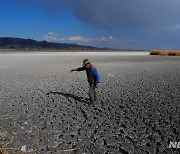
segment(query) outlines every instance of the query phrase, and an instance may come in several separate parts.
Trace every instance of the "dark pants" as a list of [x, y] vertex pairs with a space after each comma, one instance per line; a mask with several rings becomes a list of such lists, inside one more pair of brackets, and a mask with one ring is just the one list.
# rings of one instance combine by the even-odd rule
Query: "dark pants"
[[92, 84], [88, 84], [90, 85], [89, 90], [89, 99], [91, 104], [95, 103], [96, 99], [95, 85], [94, 83], [90, 83]]

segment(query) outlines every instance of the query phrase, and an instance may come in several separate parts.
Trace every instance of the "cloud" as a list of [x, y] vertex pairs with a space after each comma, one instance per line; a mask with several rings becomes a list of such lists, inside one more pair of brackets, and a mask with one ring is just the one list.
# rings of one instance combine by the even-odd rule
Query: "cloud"
[[123, 0], [89, 0], [83, 1], [85, 0], [80, 0], [72, 1], [74, 0], [69, 0], [70, 4], [72, 7], [74, 11], [74, 13], [81, 21], [89, 23], [94, 25], [97, 26], [108, 28], [115, 28], [127, 26], [148, 27], [158, 26], [162, 26], [165, 24], [169, 24], [179, 22], [180, 12], [179, 5], [180, 7], [180, 1], [178, 0]]
[[45, 40], [54, 42], [59, 41], [58, 36], [57, 38], [58, 35], [52, 32], [49, 32], [43, 36], [44, 41]]
[[40, 5], [45, 6], [46, 10], [54, 12], [61, 11], [62, 8], [70, 8], [75, 16], [83, 22], [89, 24], [99, 27], [107, 29], [116, 29], [124, 27], [141, 27], [145, 28], [158, 27], [176, 24], [180, 24], [180, 10], [179, 8], [180, 4], [180, 0], [18, 0], [24, 3], [35, 3], [36, 5]]
[[172, 31], [180, 30], [180, 24], [179, 24], [169, 27], [166, 28]]
[[50, 42], [68, 42], [66, 43], [73, 42], [121, 42], [123, 41], [130, 42], [134, 41], [132, 39], [120, 38], [116, 38], [112, 36], [104, 37], [99, 37], [93, 38], [81, 36], [77, 35], [78, 36], [69, 36], [62, 34], [58, 34], [51, 32], [49, 32], [43, 36], [42, 39]]
[[76, 35], [78, 36], [69, 36], [62, 34], [56, 34], [52, 32], [48, 32], [48, 33], [44, 35], [42, 39], [47, 41], [54, 42], [63, 42], [61, 41], [66, 42], [70, 42], [68, 41], [73, 42], [87, 42], [91, 40], [92, 39], [81, 36]]
[[48, 35], [54, 36], [58, 35], [52, 32], [48, 32]]
[[72, 37], [67, 37], [67, 40], [71, 41], [75, 41], [75, 42], [77, 41], [82, 42], [80, 41], [84, 42], [87, 42], [91, 40], [90, 38], [86, 38], [81, 36], [70, 36]]
[[114, 37], [110, 36], [109, 37], [105, 37], [97, 38], [94, 40], [102, 42], [101, 41], [103, 42], [110, 41], [115, 41], [116, 39]]
[[116, 38], [112, 36], [109, 36], [107, 37], [93, 38], [92, 40], [99, 42], [126, 42], [124, 41], [128, 42], [132, 42], [135, 40], [131, 39], [121, 38]]

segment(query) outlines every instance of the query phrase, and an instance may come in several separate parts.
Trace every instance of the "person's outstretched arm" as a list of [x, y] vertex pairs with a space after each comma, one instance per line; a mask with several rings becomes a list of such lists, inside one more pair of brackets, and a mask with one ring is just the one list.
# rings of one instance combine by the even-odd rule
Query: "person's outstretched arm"
[[78, 71], [77, 70], [77, 68], [73, 68], [75, 69], [71, 69], [70, 72]]
[[70, 72], [79, 71], [84, 71], [85, 70], [85, 66], [80, 66], [82, 67], [75, 68], [70, 70]]

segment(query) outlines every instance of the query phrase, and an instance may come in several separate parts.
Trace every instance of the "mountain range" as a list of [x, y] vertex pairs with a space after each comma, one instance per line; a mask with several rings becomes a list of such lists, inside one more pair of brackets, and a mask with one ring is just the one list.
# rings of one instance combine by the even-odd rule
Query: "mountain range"
[[103, 50], [101, 49], [106, 50], [110, 48], [99, 48], [90, 46], [86, 46], [75, 44], [62, 43], [58, 43], [43, 41], [38, 41], [31, 39], [18, 38], [8, 37], [0, 37], [0, 49], [5, 49], [24, 50], [24, 49], [27, 50], [47, 50], [51, 49], [58, 50]]

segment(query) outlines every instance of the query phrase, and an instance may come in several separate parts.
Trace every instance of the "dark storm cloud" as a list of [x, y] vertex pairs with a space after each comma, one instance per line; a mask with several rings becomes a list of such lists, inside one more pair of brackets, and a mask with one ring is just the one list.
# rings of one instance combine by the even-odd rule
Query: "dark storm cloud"
[[95, 26], [106, 28], [112, 28], [125, 27], [127, 26], [132, 27], [136, 26], [137, 27], [146, 27], [163, 26], [176, 24], [180, 23], [179, 19], [180, 17], [180, 0], [18, 0], [24, 3], [33, 3], [44, 6], [48, 11], [55, 12], [60, 11], [64, 7], [68, 7], [72, 9], [75, 16], [83, 22], [86, 23], [91, 24]]
[[176, 24], [180, 23], [179, 19], [180, 17], [180, 0], [30, 0], [20, 0], [21, 2], [26, 3], [34, 2], [34, 3], [43, 5], [47, 10], [56, 11], [60, 10], [63, 7], [68, 7], [72, 9], [75, 16], [83, 22], [86, 23], [105, 28], [112, 28], [125, 27], [127, 26], [132, 27], [136, 26], [137, 27], [146, 27], [163, 26]]
[[178, 0], [78, 0], [72, 1], [74, 0], [69, 0], [69, 2], [72, 7], [74, 11], [74, 13], [78, 18], [84, 22], [90, 23], [99, 26], [109, 28], [113, 27], [126, 26], [139, 26], [143, 27], [145, 26], [149, 27], [154, 26], [161, 26], [164, 24], [168, 25], [169, 24], [179, 22], [180, 12], [180, 1]]

